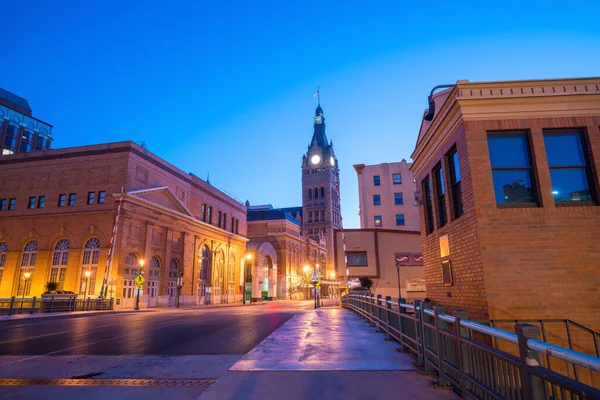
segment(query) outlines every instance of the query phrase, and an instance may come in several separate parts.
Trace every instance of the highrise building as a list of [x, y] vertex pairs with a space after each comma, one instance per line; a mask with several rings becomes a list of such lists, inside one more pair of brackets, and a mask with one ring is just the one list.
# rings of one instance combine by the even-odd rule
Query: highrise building
[[32, 110], [27, 100], [4, 89], [0, 88], [0, 154], [4, 155], [49, 149], [52, 141], [52, 125], [38, 119], [32, 116]]

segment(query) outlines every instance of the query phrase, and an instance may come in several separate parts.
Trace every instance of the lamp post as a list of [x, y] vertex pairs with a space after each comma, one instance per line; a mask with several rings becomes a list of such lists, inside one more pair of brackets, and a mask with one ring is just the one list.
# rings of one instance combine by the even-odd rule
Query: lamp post
[[[330, 285], [330, 294], [331, 298], [336, 297], [334, 296], [335, 292], [335, 287], [332, 283], [332, 285]], [[335, 278], [335, 272], [331, 271], [333, 272], [330, 272], [330, 278], [333, 282]]]
[[310, 269], [309, 265], [305, 265], [303, 268], [304, 274], [305, 272], [304, 280], [305, 286], [304, 284], [305, 290], [304, 288], [305, 294], [305, 299], [307, 296], [306, 284], [308, 280], [308, 276], [309, 270]]
[[[139, 310], [139, 301], [140, 291], [141, 285], [138, 285], [137, 290], [136, 298], [136, 302], [134, 310]], [[143, 266], [145, 261], [142, 259], [139, 260], [140, 270], [140, 274], [138, 275], [142, 275], [143, 273]]]
[[31, 275], [30, 272], [24, 272], [23, 276], [24, 278], [24, 284], [22, 295], [21, 310], [21, 314], [22, 312], [24, 298], [27, 286], [27, 283]]
[[317, 263], [316, 262], [315, 266], [312, 279], [313, 283], [314, 291], [314, 309], [318, 308], [318, 299], [317, 292], [318, 272], [318, 268], [319, 264]]
[[86, 296], [87, 297], [89, 281], [91, 273], [89, 270], [86, 270], [84, 273], [84, 275], [86, 279], [86, 284], [84, 292], [84, 300]]
[[252, 253], [248, 252], [245, 256], [244, 275], [243, 281], [242, 296], [243, 303], [245, 306], [246, 302], [246, 284], [248, 277], [248, 265], [250, 264], [251, 267]]
[[402, 298], [401, 293], [400, 272], [400, 267], [402, 262], [405, 262], [409, 260], [410, 259], [406, 256], [404, 256], [400, 258], [396, 258], [397, 277], [398, 281], [398, 299]]
[[183, 284], [183, 279], [182, 281], [183, 276], [183, 272], [179, 272], [178, 275], [177, 281], [176, 308], [179, 308], [180, 304], [180, 295]]

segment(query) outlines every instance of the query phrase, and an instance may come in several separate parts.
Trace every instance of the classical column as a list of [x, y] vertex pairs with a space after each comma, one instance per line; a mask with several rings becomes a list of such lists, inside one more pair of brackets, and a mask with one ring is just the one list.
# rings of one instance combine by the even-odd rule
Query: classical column
[[268, 285], [268, 299], [271, 300], [276, 300], [277, 296], [276, 290], [277, 282], [277, 267], [278, 266], [274, 265], [270, 269], [268, 273], [269, 273]]

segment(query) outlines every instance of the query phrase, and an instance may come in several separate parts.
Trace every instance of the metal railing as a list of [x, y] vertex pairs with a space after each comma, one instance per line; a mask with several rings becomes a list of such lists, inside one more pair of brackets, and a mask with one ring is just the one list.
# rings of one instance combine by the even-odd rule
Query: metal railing
[[[349, 294], [342, 299], [343, 306], [355, 312], [386, 335], [388, 340], [394, 340], [398, 342], [402, 351], [415, 353], [417, 367], [424, 372], [438, 373], [437, 386], [450, 387], [466, 399], [517, 399], [522, 400], [559, 399], [563, 400], [582, 399], [600, 399], [600, 390], [570, 377], [555, 372], [542, 365], [540, 354], [544, 353], [551, 357], [586, 369], [596, 375], [600, 370], [600, 358], [537, 340], [540, 332], [538, 327], [528, 324], [516, 324], [514, 333], [469, 321], [467, 311], [455, 311], [453, 316], [444, 313], [444, 307], [437, 305], [431, 310], [428, 303], [417, 301], [412, 305], [403, 299], [392, 301], [391, 297], [382, 298], [381, 295]], [[511, 355], [511, 349], [501, 350], [492, 346], [492, 340], [500, 340], [515, 349]]]
[[0, 315], [32, 314], [41, 313], [84, 311], [114, 310], [114, 299], [92, 298], [83, 298], [79, 299], [74, 297], [66, 298], [45, 297], [41, 298], [34, 297], [30, 298], [23, 298], [14, 297], [10, 298], [0, 298]]

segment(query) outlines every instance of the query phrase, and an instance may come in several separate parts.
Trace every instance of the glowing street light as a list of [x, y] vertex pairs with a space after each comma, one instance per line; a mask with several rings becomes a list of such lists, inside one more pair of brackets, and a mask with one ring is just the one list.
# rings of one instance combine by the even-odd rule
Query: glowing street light
[[[142, 285], [138, 285], [136, 297], [136, 304], [134, 310], [139, 310], [139, 305], [140, 287]], [[138, 275], [142, 275], [143, 273], [143, 268], [145, 261], [146, 260], [141, 259], [139, 260], [140, 270], [140, 274]]]
[[245, 257], [246, 261], [244, 267], [244, 275], [242, 287], [242, 296], [243, 304], [246, 304], [246, 283], [248, 280], [248, 266], [250, 265], [251, 268], [251, 262], [253, 257], [251, 252], [246, 252]]

